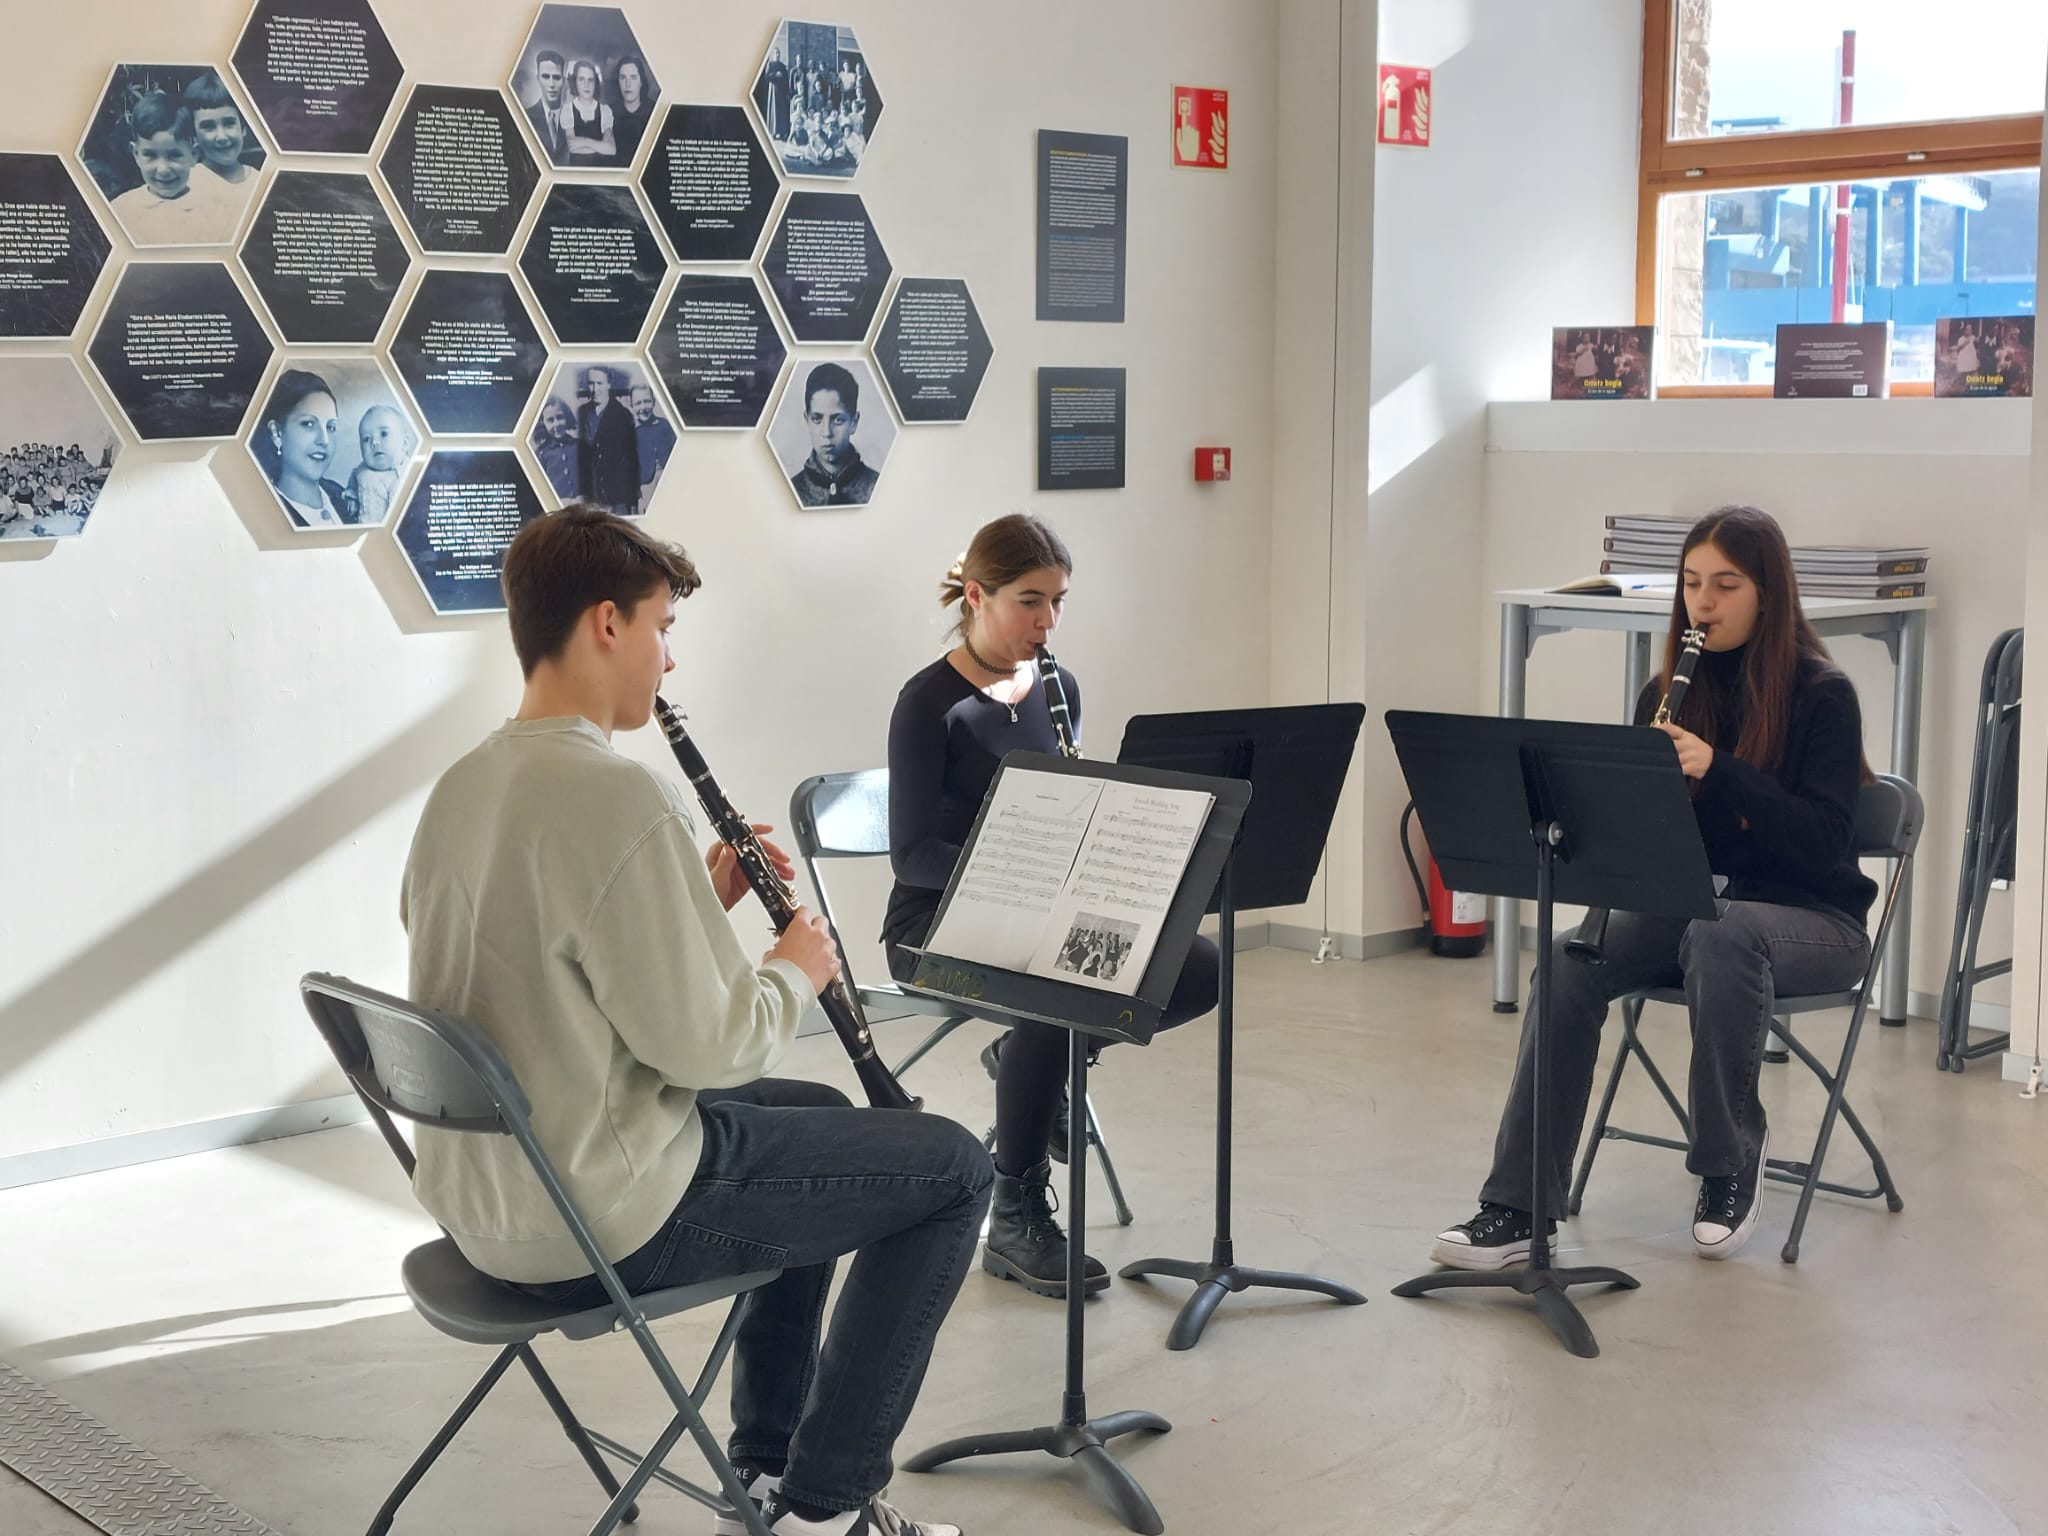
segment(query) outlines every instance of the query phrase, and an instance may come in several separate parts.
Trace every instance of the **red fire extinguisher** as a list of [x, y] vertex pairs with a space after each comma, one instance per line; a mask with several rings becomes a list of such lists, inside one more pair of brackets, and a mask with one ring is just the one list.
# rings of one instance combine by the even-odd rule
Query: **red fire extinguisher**
[[1427, 882], [1416, 863], [1408, 828], [1417, 808], [1412, 800], [1403, 812], [1399, 831], [1404, 853], [1423, 908], [1431, 952], [1446, 957], [1472, 957], [1483, 953], [1486, 940], [1485, 897], [1450, 890], [1444, 883], [1434, 857], [1428, 858]]

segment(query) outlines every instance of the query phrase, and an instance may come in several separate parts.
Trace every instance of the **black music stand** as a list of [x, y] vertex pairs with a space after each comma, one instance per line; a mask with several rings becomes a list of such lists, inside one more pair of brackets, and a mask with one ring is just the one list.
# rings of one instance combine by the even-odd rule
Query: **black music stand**
[[1589, 1358], [1599, 1354], [1597, 1341], [1566, 1293], [1571, 1285], [1602, 1282], [1632, 1290], [1640, 1283], [1620, 1270], [1602, 1267], [1553, 1268], [1547, 1231], [1549, 1159], [1543, 1083], [1552, 976], [1553, 909], [1555, 900], [1677, 918], [1710, 918], [1718, 915], [1712, 879], [1684, 778], [1668, 737], [1637, 727], [1394, 711], [1386, 720], [1433, 855], [1448, 885], [1470, 893], [1536, 900], [1538, 915], [1532, 1135], [1532, 1245], [1527, 1266], [1519, 1271], [1480, 1272], [1444, 1270], [1403, 1282], [1393, 1294], [1410, 1298], [1437, 1289], [1507, 1288], [1534, 1299], [1539, 1313], [1571, 1354]]
[[1129, 1280], [1159, 1274], [1195, 1283], [1168, 1334], [1168, 1349], [1192, 1349], [1224, 1297], [1256, 1286], [1322, 1294], [1349, 1305], [1365, 1304], [1365, 1295], [1340, 1283], [1309, 1274], [1263, 1271], [1236, 1263], [1231, 1227], [1234, 1018], [1234, 922], [1236, 910], [1294, 905], [1308, 899], [1366, 711], [1362, 704], [1344, 703], [1135, 717], [1128, 723], [1118, 761], [1247, 779], [1255, 797], [1210, 908], [1219, 918], [1219, 992], [1217, 1010], [1216, 1202], [1212, 1253], [1208, 1263], [1154, 1257], [1125, 1265], [1118, 1273]]
[[[1070, 1030], [1069, 1091], [1074, 1105], [1086, 1102], [1087, 1036], [1142, 1045], [1150, 1042], [1243, 820], [1252, 787], [1240, 780], [1201, 777], [1032, 753], [1006, 755], [988, 794], [991, 800], [1007, 772], [1023, 769], [1207, 792], [1216, 798], [1182, 877], [1136, 997], [997, 968], [908, 946], [917, 963], [904, 989], [955, 1004], [979, 1017], [1044, 1022]], [[1066, 1369], [1060, 1419], [1050, 1426], [959, 1437], [924, 1450], [903, 1463], [906, 1471], [923, 1472], [965, 1457], [1037, 1450], [1078, 1464], [1128, 1527], [1151, 1536], [1165, 1528], [1147, 1494], [1107, 1448], [1105, 1441], [1143, 1429], [1165, 1432], [1172, 1426], [1159, 1415], [1138, 1409], [1089, 1418], [1084, 1381], [1086, 1137], [1075, 1136], [1070, 1143], [1068, 1206], [1071, 1227], [1065, 1305]], [[931, 928], [936, 935], [987, 814], [986, 798]]]

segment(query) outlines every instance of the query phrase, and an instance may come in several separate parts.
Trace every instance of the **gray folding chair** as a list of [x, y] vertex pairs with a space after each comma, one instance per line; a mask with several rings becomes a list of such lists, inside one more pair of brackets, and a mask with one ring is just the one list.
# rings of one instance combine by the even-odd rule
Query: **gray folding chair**
[[2023, 631], [2015, 627], [1995, 637], [1983, 667], [1952, 944], [1945, 971], [1939, 1018], [1938, 1068], [1962, 1073], [1968, 1061], [2004, 1051], [2010, 1043], [2010, 1031], [1998, 1031], [1974, 1042], [1969, 1038], [1976, 986], [2014, 970], [2012, 956], [1980, 964], [1976, 958], [1993, 885], [2015, 879], [2020, 768]]
[[[809, 777], [793, 791], [789, 818], [798, 852], [840, 951], [845, 976], [853, 984], [863, 1011], [887, 1019], [915, 1016], [937, 1019], [936, 1027], [893, 1069], [898, 1079], [970, 1018], [946, 1005], [906, 992], [894, 983], [872, 986], [855, 983], [819, 865], [824, 860], [880, 857], [888, 855], [888, 770], [873, 769]], [[1102, 1169], [1121, 1226], [1134, 1221], [1090, 1095], [1084, 1101], [1085, 1131], [1092, 1156]], [[994, 1128], [984, 1136], [984, 1146], [993, 1149]]]
[[[1865, 973], [1853, 988], [1830, 993], [1776, 997], [1771, 1030], [1825, 1085], [1829, 1098], [1809, 1160], [1768, 1159], [1767, 1178], [1801, 1186], [1800, 1199], [1780, 1257], [1796, 1264], [1804, 1227], [1816, 1189], [1864, 1200], [1883, 1197], [1893, 1213], [1903, 1204], [1881, 1153], [1845, 1097], [1845, 1087], [1894, 917], [1898, 896], [1925, 818], [1922, 798], [1913, 784], [1892, 775], [1879, 775], [1859, 795], [1856, 835], [1858, 856], [1893, 861]], [[1621, 999], [1623, 1036], [1570, 1193], [1569, 1212], [1577, 1214], [1602, 1140], [1624, 1140], [1682, 1151], [1690, 1149], [1691, 1125], [1687, 1111], [1644, 1047], [1638, 1027], [1645, 1002], [1687, 1005], [1683, 990], [1659, 987]], [[1684, 1133], [1684, 1141], [1614, 1127], [1608, 1119], [1630, 1056], [1638, 1058]], [[1820, 1174], [1838, 1114], [1846, 1122], [1870, 1158], [1876, 1185], [1857, 1187], [1823, 1181]], [[1841, 1054], [1832, 1071], [1792, 1033], [1791, 1015], [1849, 1006], [1851, 1015]]]
[[[395, 1115], [445, 1131], [512, 1136], [611, 1300], [595, 1308], [563, 1312], [472, 1268], [448, 1236], [415, 1248], [402, 1263], [403, 1284], [416, 1310], [433, 1328], [467, 1342], [499, 1347], [496, 1358], [389, 1495], [369, 1528], [369, 1536], [388, 1531], [401, 1504], [516, 1359], [524, 1366], [611, 1502], [589, 1533], [602, 1536], [637, 1518], [637, 1496], [651, 1478], [682, 1492], [723, 1517], [738, 1519], [752, 1536], [770, 1536], [767, 1527], [700, 1412], [734, 1342], [750, 1293], [778, 1278], [780, 1271], [759, 1271], [711, 1282], [629, 1296], [532, 1131], [529, 1102], [499, 1050], [474, 1025], [330, 975], [310, 972], [300, 983], [304, 1005], [409, 1177], [416, 1160], [390, 1118]], [[645, 1456], [580, 1423], [533, 1352], [532, 1340], [551, 1331], [577, 1341], [630, 1331], [677, 1412]], [[650, 1328], [650, 1322], [718, 1301], [731, 1301], [723, 1327], [694, 1387], [685, 1387]], [[662, 1464], [685, 1432], [691, 1436], [717, 1479], [717, 1493], [666, 1472]], [[623, 1485], [614, 1478], [599, 1451], [632, 1465]]]

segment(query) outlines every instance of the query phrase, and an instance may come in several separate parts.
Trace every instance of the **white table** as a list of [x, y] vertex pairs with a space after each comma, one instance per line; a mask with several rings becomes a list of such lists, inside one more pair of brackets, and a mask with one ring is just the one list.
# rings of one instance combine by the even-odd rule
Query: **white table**
[[[1512, 718], [1525, 715], [1527, 661], [1537, 639], [1580, 629], [1616, 631], [1627, 635], [1622, 720], [1632, 720], [1636, 701], [1652, 674], [1656, 644], [1668, 631], [1672, 599], [1661, 594], [1604, 597], [1523, 589], [1495, 593], [1502, 606], [1499, 714]], [[1802, 603], [1806, 616], [1821, 635], [1866, 635], [1883, 640], [1896, 666], [1890, 771], [1912, 782], [1917, 774], [1926, 624], [1933, 597], [1884, 601], [1814, 598]], [[1881, 962], [1881, 1020], [1891, 1026], [1905, 1023], [1911, 924], [1910, 875], [1900, 891], [1895, 927]], [[1512, 1012], [1517, 1006], [1520, 976], [1519, 901], [1499, 898], [1493, 903], [1494, 1001], [1495, 1011]]]

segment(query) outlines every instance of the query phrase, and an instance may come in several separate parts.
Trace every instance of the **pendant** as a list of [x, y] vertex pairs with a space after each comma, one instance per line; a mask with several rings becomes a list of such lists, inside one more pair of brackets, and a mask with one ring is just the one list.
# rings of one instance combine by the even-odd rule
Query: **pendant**
[[1012, 723], [1018, 723], [1019, 718], [1016, 705], [1013, 703], [1008, 706], [1010, 717]]

